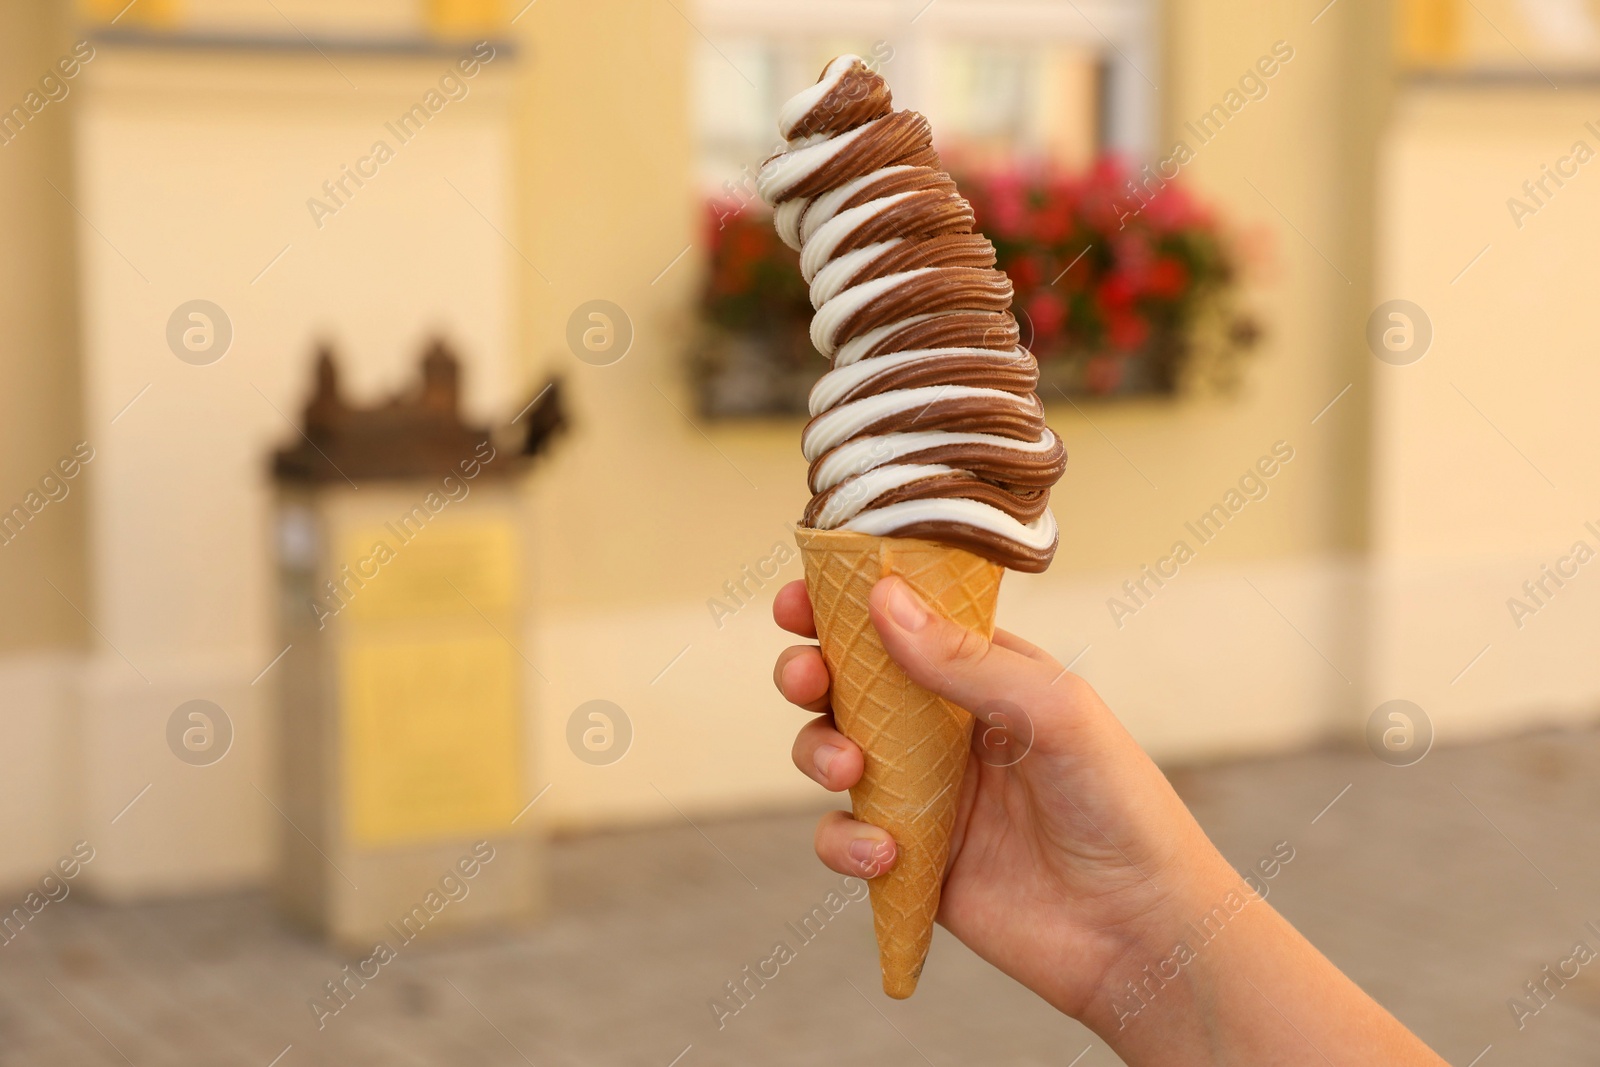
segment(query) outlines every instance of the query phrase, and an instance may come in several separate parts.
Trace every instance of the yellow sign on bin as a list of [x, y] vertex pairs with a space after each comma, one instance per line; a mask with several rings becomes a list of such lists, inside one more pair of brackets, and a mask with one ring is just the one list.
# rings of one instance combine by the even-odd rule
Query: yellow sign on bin
[[[349, 595], [349, 627], [340, 654], [343, 743], [340, 747], [347, 831], [354, 844], [382, 845], [505, 832], [521, 804], [519, 702], [520, 656], [510, 642], [516, 626], [511, 608], [516, 587], [515, 531], [505, 521], [463, 520], [450, 525], [434, 524], [403, 543], [390, 528], [369, 529], [345, 538], [342, 548], [365, 583]], [[380, 543], [393, 551], [373, 551]]]

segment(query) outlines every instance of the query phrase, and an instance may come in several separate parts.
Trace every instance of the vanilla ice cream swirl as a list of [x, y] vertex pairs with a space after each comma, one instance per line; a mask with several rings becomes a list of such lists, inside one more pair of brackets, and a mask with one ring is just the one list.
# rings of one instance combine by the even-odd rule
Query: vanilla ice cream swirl
[[813, 495], [801, 521], [807, 527], [932, 540], [964, 548], [1016, 570], [1043, 571], [1054, 556], [1059, 534], [1047, 500], [1067, 461], [1063, 444], [1045, 424], [1035, 359], [1020, 343], [1010, 280], [995, 267], [995, 252], [933, 149], [928, 121], [915, 112], [893, 110], [888, 85], [858, 57], [846, 54], [829, 63], [817, 83], [793, 97], [780, 111], [779, 128], [787, 147], [764, 163], [756, 182], [783, 241], [798, 252], [813, 309], [811, 341], [833, 364], [810, 393], [810, 419], [801, 436]]

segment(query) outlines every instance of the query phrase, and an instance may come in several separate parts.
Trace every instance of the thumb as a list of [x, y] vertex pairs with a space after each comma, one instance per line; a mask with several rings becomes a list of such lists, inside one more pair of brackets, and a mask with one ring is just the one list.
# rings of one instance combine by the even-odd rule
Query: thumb
[[928, 606], [902, 578], [889, 576], [876, 583], [869, 597], [870, 617], [889, 655], [916, 684], [986, 720], [991, 709], [997, 705], [1039, 709], [1047, 706], [1054, 672], [1046, 664], [996, 644], [983, 635], [953, 623]]

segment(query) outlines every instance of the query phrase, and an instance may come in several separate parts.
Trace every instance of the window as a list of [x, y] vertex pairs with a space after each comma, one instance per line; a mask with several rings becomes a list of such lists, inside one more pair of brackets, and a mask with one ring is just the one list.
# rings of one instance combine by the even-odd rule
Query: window
[[707, 328], [690, 361], [703, 415], [805, 414], [807, 391], [825, 365], [812, 350], [805, 330], [812, 313], [808, 295], [753, 189], [760, 163], [779, 148], [775, 117], [787, 98], [814, 81], [829, 59], [845, 52], [861, 55], [888, 79], [897, 106], [927, 114], [944, 167], [957, 177], [1014, 288], [1014, 309], [1025, 346], [1039, 359], [1042, 395], [1174, 394], [1188, 382], [1229, 380], [1235, 358], [1255, 343], [1255, 325], [1231, 306], [1235, 262], [1227, 241], [1182, 189], [1159, 181], [1138, 193], [1129, 178], [1156, 156], [1155, 34], [1153, 0], [886, 0], [703, 0], [692, 11], [698, 29], [693, 66], [699, 181], [713, 208], [708, 217], [709, 268], [701, 308]]
[[895, 91], [897, 104], [929, 115], [940, 151], [966, 166], [1033, 160], [1080, 168], [1105, 151], [1142, 159], [1154, 141], [1154, 30], [1148, 0], [1081, 2], [934, 0], [919, 11], [892, 0], [851, 0], [797, 5], [777, 0], [704, 0], [692, 12], [700, 33], [693, 62], [695, 118], [699, 137], [699, 172], [703, 187], [714, 196], [741, 182], [746, 167], [752, 174], [776, 145], [775, 116], [784, 100], [815, 79], [828, 59], [847, 51], [875, 60]]

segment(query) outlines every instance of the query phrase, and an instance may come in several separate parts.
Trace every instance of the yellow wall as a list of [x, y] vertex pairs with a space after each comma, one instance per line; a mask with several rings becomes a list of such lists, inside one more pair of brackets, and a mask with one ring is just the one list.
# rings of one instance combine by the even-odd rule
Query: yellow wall
[[[82, 438], [78, 402], [78, 372], [72, 248], [76, 217], [65, 198], [75, 195], [68, 163], [72, 111], [78, 104], [76, 80], [65, 83], [74, 91], [58, 102], [49, 102], [11, 143], [0, 146], [0, 234], [4, 234], [0, 271], [0, 510], [10, 511]], [[0, 615], [0, 650], [77, 643], [87, 631], [81, 619], [62, 594], [81, 607], [85, 605], [82, 559], [85, 516], [83, 478], [92, 477], [92, 465], [70, 484], [70, 495], [45, 507], [14, 542], [0, 547], [0, 602], [10, 607]], [[20, 103], [73, 44], [58, 4], [45, 0], [19, 0], [0, 9], [0, 106], [7, 111]]]
[[[568, 381], [576, 430], [537, 478], [543, 559], [538, 601], [548, 614], [579, 607], [704, 599], [770, 546], [799, 511], [805, 469], [797, 449], [798, 423], [712, 430], [708, 441], [685, 416], [693, 414], [680, 367], [694, 322], [690, 309], [703, 260], [687, 94], [690, 28], [670, 5], [640, 0], [599, 5], [563, 3], [534, 6], [517, 24], [526, 46], [521, 241], [533, 266], [524, 269], [525, 343], [535, 371], [558, 370]], [[637, 331], [631, 352], [615, 366], [593, 367], [576, 360], [564, 342], [567, 318], [582, 303], [599, 297], [624, 307]]]
[[[92, 466], [72, 481], [69, 496], [46, 505], [14, 541], [0, 550], [0, 694], [0, 729], [8, 756], [0, 780], [0, 883], [32, 881], [70, 839], [74, 760], [69, 682], [89, 631], [72, 604], [89, 610], [84, 570], [84, 534]], [[68, 162], [70, 114], [81, 101], [75, 90], [61, 101], [49, 103], [9, 145], [0, 146], [0, 346], [0, 508], [9, 511], [82, 439], [72, 253], [76, 220], [69, 205], [47, 183], [74, 197]], [[18, 0], [0, 7], [0, 107], [9, 111], [73, 43], [52, 0]]]
[[[1373, 557], [1378, 590], [1371, 630], [1375, 682], [1428, 706], [1438, 728], [1457, 738], [1501, 732], [1509, 724], [1594, 722], [1600, 665], [1594, 653], [1600, 595], [1591, 554], [1600, 548], [1600, 473], [1594, 461], [1600, 438], [1594, 412], [1600, 381], [1592, 337], [1593, 250], [1600, 239], [1600, 138], [1589, 125], [1600, 115], [1600, 95], [1592, 88], [1498, 88], [1469, 86], [1417, 88], [1399, 106], [1384, 151], [1382, 285], [1420, 305], [1432, 320], [1435, 340], [1426, 357], [1410, 366], [1381, 368], [1376, 389], [1374, 449], [1386, 459], [1374, 477]], [[1538, 205], [1522, 185], [1543, 180]], [[1542, 168], [1567, 172], [1558, 187]], [[1535, 211], [1511, 211], [1512, 199]]]

